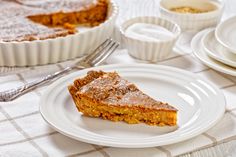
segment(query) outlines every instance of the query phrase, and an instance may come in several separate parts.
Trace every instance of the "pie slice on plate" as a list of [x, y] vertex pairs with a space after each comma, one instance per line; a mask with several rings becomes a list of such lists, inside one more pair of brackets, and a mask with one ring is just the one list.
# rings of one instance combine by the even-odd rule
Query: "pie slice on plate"
[[78, 110], [84, 114], [82, 115], [93, 117], [98, 117], [109, 120], [116, 121], [123, 121], [129, 123], [129, 124], [144, 123], [151, 125], [166, 126], [173, 126], [177, 124], [177, 109], [171, 106], [167, 103], [160, 102], [155, 100], [141, 91], [133, 84], [124, 79], [117, 74], [119, 73], [113, 72], [93, 71], [89, 71], [85, 77], [76, 79], [73, 84], [68, 87], [70, 93], [75, 103]]

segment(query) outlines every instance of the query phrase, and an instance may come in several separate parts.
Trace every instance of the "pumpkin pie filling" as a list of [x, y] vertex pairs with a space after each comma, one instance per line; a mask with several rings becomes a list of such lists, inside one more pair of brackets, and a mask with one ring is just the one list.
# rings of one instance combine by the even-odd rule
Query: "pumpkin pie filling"
[[102, 23], [106, 20], [109, 2], [108, 0], [75, 0], [69, 1], [63, 4], [59, 3], [61, 1], [50, 2], [46, 2], [39, 6], [30, 6], [18, 3], [12, 0], [0, 0], [0, 30], [1, 28], [0, 37], [0, 41], [6, 42], [17, 41], [24, 41], [41, 40], [74, 34], [78, 32], [78, 26], [87, 26], [91, 27], [96, 26]]
[[83, 115], [93, 117], [97, 117], [113, 121], [123, 121], [130, 124], [145, 123], [150, 125], [167, 126], [173, 126], [177, 124], [177, 109], [171, 106], [167, 103], [157, 101], [145, 94], [141, 91], [133, 84], [122, 78], [115, 72], [108, 72], [108, 73], [101, 71], [90, 71], [84, 78], [80, 78], [75, 80], [73, 84], [68, 87], [70, 93], [74, 101], [79, 112], [83, 112]]

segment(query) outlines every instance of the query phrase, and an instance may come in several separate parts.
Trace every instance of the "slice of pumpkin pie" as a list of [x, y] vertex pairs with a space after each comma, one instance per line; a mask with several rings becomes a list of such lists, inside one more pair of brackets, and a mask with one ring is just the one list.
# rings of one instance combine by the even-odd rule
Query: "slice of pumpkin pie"
[[113, 72], [93, 71], [89, 71], [85, 77], [76, 79], [73, 84], [68, 87], [70, 93], [75, 103], [78, 110], [84, 114], [82, 115], [93, 117], [98, 117], [109, 120], [116, 121], [123, 121], [129, 123], [129, 124], [144, 123], [151, 125], [166, 126], [166, 125], [173, 126], [177, 124], [177, 109], [164, 102], [157, 101], [145, 94], [141, 91], [133, 84], [124, 79], [117, 74], [119, 73]]

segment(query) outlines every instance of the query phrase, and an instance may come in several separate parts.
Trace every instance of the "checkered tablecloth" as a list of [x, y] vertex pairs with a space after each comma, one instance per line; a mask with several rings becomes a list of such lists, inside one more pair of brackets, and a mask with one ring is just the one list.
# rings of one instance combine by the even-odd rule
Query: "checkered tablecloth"
[[[236, 156], [236, 125], [236, 77], [229, 76], [218, 72], [205, 66], [193, 56], [189, 44], [191, 39], [194, 34], [190, 33], [184, 33], [181, 37], [172, 55], [167, 59], [156, 64], [172, 66], [190, 71], [212, 82], [222, 90], [226, 98], [227, 104], [227, 110], [223, 119], [218, 124], [208, 131], [194, 138], [177, 144], [153, 148], [137, 149], [124, 149], [105, 147], [80, 142], [69, 138], [57, 132], [48, 126], [39, 113], [39, 101], [41, 96], [47, 87], [40, 88], [30, 93], [25, 95], [14, 101], [5, 103], [0, 103], [0, 157], [33, 157], [50, 156], [54, 157], [63, 156], [104, 157], [166, 157], [184, 155], [181, 157], [219, 157], [223, 156], [232, 157]], [[0, 91], [12, 88], [37, 79], [54, 72], [73, 63], [76, 60], [58, 64], [28, 68], [18, 68], [12, 69], [4, 68], [0, 68]], [[139, 15], [158, 15], [158, 0], [116, 0], [120, 8], [120, 13], [117, 26], [124, 20]], [[140, 62], [130, 57], [125, 49], [119, 49], [107, 60], [105, 64], [125, 63], [136, 63]], [[226, 14], [223, 16], [226, 17], [236, 13], [236, 1], [232, 0], [226, 0]], [[116, 34], [117, 39], [120, 37]]]

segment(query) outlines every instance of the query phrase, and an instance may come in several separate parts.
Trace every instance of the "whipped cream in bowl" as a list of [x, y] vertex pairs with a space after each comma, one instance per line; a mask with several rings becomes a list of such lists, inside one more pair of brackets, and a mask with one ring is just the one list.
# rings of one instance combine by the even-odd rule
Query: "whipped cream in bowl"
[[148, 41], [153, 42], [165, 41], [170, 39], [174, 37], [174, 35], [172, 32], [165, 28], [161, 26], [153, 24], [143, 23], [135, 23], [130, 26], [125, 30], [125, 34], [127, 37], [134, 38], [138, 40]]
[[170, 21], [157, 17], [145, 16], [143, 17], [136, 17], [124, 22], [121, 26], [120, 29], [122, 36], [122, 40], [125, 46], [128, 50], [129, 54], [133, 57], [138, 59], [147, 61], [154, 62], [160, 61], [168, 57], [170, 53], [171, 53], [176, 41], [178, 38], [181, 32], [180, 27], [176, 24]]

